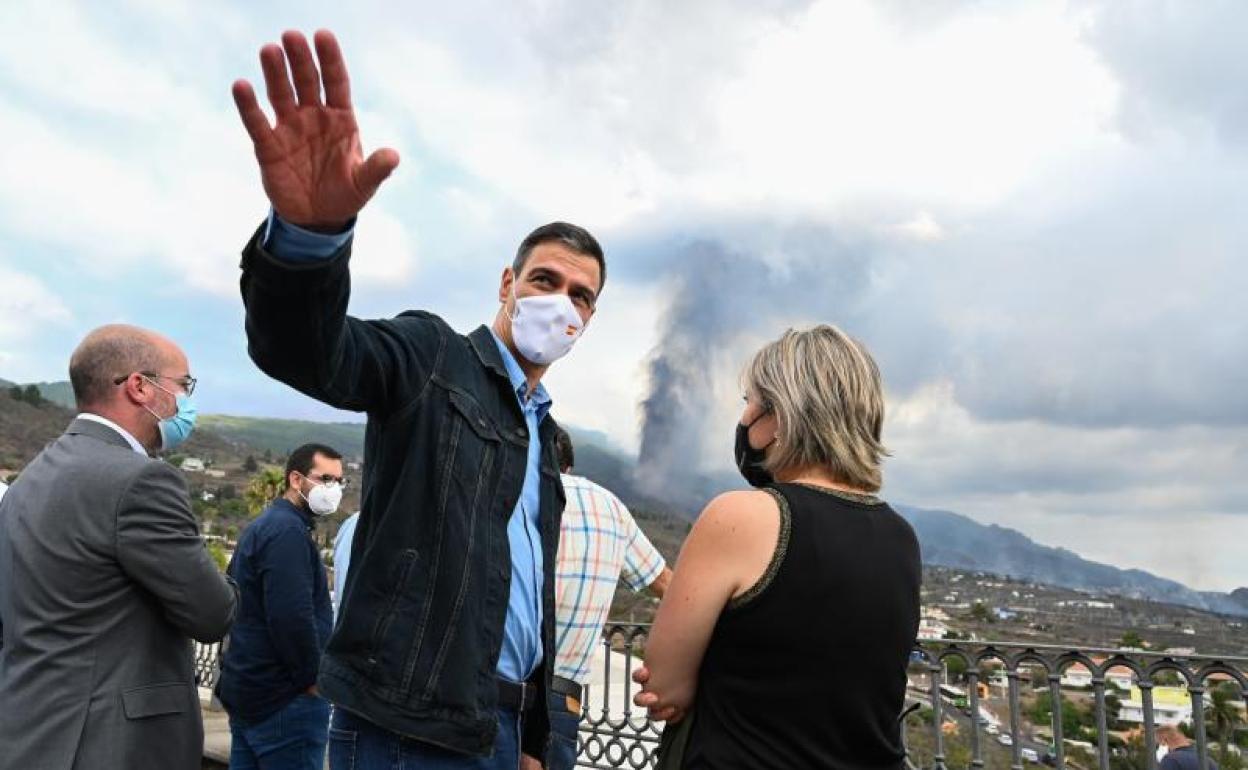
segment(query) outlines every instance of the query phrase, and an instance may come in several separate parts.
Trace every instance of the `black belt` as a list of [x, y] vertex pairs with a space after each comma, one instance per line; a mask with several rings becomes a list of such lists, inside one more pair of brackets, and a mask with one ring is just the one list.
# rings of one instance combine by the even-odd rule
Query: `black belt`
[[498, 687], [498, 707], [513, 709], [523, 713], [527, 711], [537, 704], [538, 696], [541, 690], [540, 681], [515, 682], [499, 677], [497, 681]]
[[577, 700], [578, 702], [582, 700], [582, 685], [572, 680], [557, 675], [553, 677], [551, 688], [553, 692], [569, 696]]

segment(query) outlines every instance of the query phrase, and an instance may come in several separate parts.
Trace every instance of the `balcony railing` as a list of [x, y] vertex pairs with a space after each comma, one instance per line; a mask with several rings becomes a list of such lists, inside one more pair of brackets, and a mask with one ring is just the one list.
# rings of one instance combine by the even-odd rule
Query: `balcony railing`
[[[1181, 654], [1003, 642], [978, 642], [919, 639], [911, 659], [906, 712], [901, 715], [909, 768], [935, 770], [997, 768], [1019, 770], [1040, 761], [1059, 770], [1111, 770], [1111, 758], [1114, 770], [1156, 770], [1156, 726], [1181, 722], [1190, 732], [1203, 768], [1207, 759], [1217, 759], [1212, 750], [1216, 740], [1220, 755], [1233, 750], [1220, 744], [1233, 742], [1236, 724], [1245, 729], [1243, 708], [1248, 699], [1248, 658]], [[662, 727], [631, 703], [637, 688], [630, 676], [642, 660], [648, 625], [612, 624], [604, 629], [601, 654], [596, 656], [593, 674], [582, 701], [578, 767], [604, 769], [653, 767]], [[197, 645], [197, 669], [204, 687], [216, 682], [216, 646]], [[1075, 721], [1064, 710], [1079, 714], [1078, 735], [1066, 735], [1065, 727]], [[835, 683], [829, 682], [830, 697], [834, 697]]]

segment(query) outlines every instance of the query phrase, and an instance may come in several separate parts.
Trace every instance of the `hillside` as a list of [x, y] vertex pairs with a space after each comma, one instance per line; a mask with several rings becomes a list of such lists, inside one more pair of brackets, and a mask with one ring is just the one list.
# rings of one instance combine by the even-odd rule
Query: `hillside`
[[[1248, 587], [1229, 593], [1195, 591], [1177, 582], [1142, 571], [1089, 561], [1068, 550], [1038, 544], [1018, 531], [994, 525], [984, 525], [960, 514], [899, 504], [895, 507], [914, 525], [922, 547], [924, 564], [1009, 575], [1061, 587], [1169, 603], [1230, 615], [1248, 616]], [[692, 519], [716, 493], [743, 486], [737, 476], [689, 474], [684, 485], [655, 494], [638, 484], [636, 460], [611, 447], [602, 434], [568, 427], [576, 447], [576, 472], [615, 492], [636, 515], [643, 527], [668, 558], [674, 560]], [[267, 452], [281, 456], [302, 442], [315, 440], [330, 443], [350, 457], [362, 458], [365, 427], [362, 423], [330, 423], [203, 414], [199, 427], [181, 453], [219, 462], [238, 462], [247, 455]], [[73, 412], [48, 402], [38, 408], [9, 399], [7, 387], [0, 388], [0, 471], [18, 469], [65, 428]], [[68, 383], [42, 383], [39, 390], [56, 395], [68, 387]]]
[[199, 425], [227, 439], [246, 444], [281, 455], [286, 455], [294, 448], [304, 443], [315, 442], [328, 444], [349, 458], [363, 459], [365, 427], [363, 423], [325, 423], [296, 420], [242, 417], [228, 415], [206, 414], [199, 417]]
[[[12, 472], [19, 470], [50, 442], [63, 432], [76, 413], [71, 410], [50, 401], [37, 406], [11, 399], [7, 387], [0, 387], [0, 470]], [[197, 429], [188, 441], [177, 450], [180, 455], [194, 456], [217, 463], [229, 462], [249, 454], [260, 455], [263, 450], [241, 441], [227, 439], [209, 429]]]
[[920, 540], [925, 564], [1010, 575], [1056, 586], [1174, 604], [1220, 613], [1248, 616], [1248, 589], [1239, 589], [1231, 594], [1195, 591], [1177, 582], [1137, 569], [1123, 569], [1085, 559], [1066, 549], [1040, 545], [1016, 530], [993, 525], [984, 525], [957, 513], [898, 505], [897, 509], [913, 526]]

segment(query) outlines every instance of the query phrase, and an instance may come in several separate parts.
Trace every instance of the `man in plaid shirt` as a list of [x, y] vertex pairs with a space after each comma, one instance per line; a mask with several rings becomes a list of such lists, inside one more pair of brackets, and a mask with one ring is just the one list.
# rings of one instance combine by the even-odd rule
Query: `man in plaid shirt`
[[[599, 644], [618, 580], [634, 591], [648, 590], [660, 599], [673, 575], [660, 554], [637, 525], [629, 511], [614, 494], [588, 479], [570, 474], [575, 459], [570, 436], [560, 427], [554, 436], [567, 500], [561, 526], [556, 573], [556, 634], [557, 656], [552, 689], [549, 694], [552, 733], [545, 760], [545, 770], [569, 770], [574, 766], [577, 750], [577, 731], [581, 714], [581, 692], [590, 677], [590, 659]], [[523, 757], [522, 770], [536, 770], [544, 766], [531, 756]]]

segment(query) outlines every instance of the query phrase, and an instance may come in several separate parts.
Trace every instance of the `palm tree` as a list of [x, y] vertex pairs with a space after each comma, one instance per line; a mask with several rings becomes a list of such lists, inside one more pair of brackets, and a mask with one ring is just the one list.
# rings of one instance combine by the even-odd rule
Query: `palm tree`
[[1213, 727], [1214, 734], [1218, 736], [1220, 746], [1219, 751], [1219, 766], [1226, 767], [1229, 754], [1229, 748], [1234, 739], [1236, 730], [1242, 720], [1239, 709], [1235, 702], [1237, 694], [1232, 684], [1228, 682], [1212, 690], [1210, 703], [1206, 706], [1205, 718]]
[[283, 491], [285, 479], [281, 470], [275, 467], [266, 467], [251, 476], [244, 494], [244, 499], [249, 513], [253, 516], [258, 514], [274, 499]]

